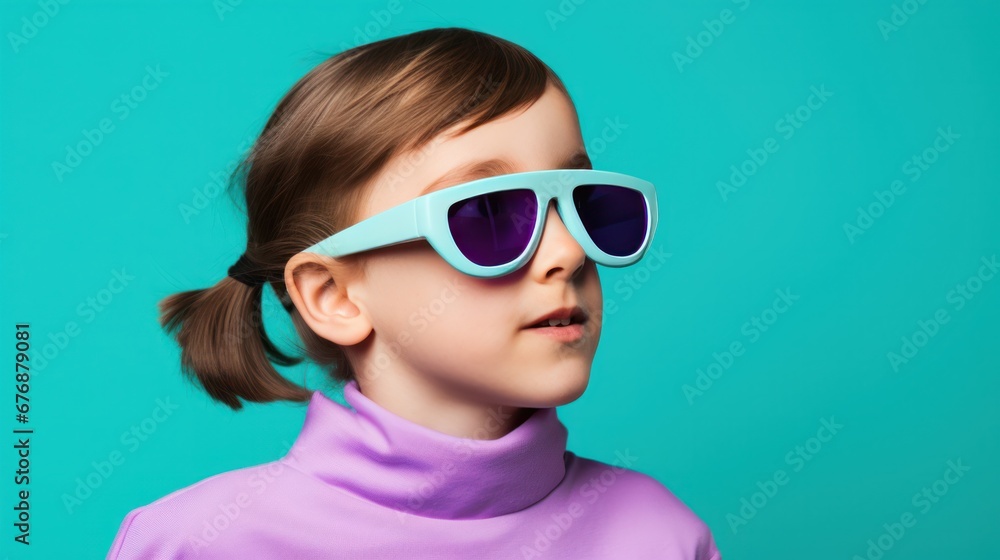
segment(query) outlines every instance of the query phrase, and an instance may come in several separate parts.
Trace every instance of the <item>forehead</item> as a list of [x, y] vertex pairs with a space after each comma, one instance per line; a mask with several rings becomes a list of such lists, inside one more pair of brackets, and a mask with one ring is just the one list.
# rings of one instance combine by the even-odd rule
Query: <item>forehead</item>
[[528, 108], [501, 117], [459, 136], [453, 136], [447, 131], [419, 149], [393, 158], [374, 181], [362, 213], [362, 219], [423, 194], [478, 178], [524, 171], [564, 168], [590, 168], [590, 163], [583, 146], [577, 115], [566, 96], [550, 85], [542, 96]]
[[[451, 186], [482, 178], [513, 173], [524, 170], [523, 166], [504, 158], [492, 158], [484, 160], [476, 159], [454, 168], [424, 186], [416, 196], [425, 194]], [[563, 156], [556, 164], [547, 166], [556, 169], [585, 169], [591, 167], [590, 159], [584, 148], [580, 146], [567, 155]]]

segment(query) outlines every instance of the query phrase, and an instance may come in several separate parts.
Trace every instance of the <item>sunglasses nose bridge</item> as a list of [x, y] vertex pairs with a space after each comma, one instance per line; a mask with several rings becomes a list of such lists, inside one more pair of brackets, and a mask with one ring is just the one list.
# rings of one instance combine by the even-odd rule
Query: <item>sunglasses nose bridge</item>
[[[542, 197], [544, 206], [540, 205], [540, 222], [536, 234], [538, 236], [537, 243], [539, 246], [543, 238], [552, 221], [550, 218], [555, 218], [564, 231], [565, 236], [582, 249], [582, 245], [566, 224], [566, 219], [562, 214], [562, 210], [556, 195], [552, 194], [543, 194]], [[550, 210], [554, 210], [554, 216], [550, 216]]]
[[[545, 206], [538, 206], [541, 214], [539, 227], [535, 231], [536, 238], [534, 242], [534, 248], [531, 252], [531, 257], [524, 263], [532, 267], [533, 273], [542, 272], [547, 279], [553, 271], [564, 271], [573, 276], [580, 270], [589, 255], [574, 233], [567, 225], [561, 213], [561, 209], [556, 196], [543, 196]], [[554, 215], [550, 215], [551, 210], [555, 210]]]
[[538, 199], [538, 207], [541, 214], [541, 222], [539, 226], [539, 230], [544, 230], [547, 223], [548, 210], [551, 205], [555, 203], [557, 214], [563, 222], [565, 228], [565, 219], [562, 215], [560, 200], [563, 196], [571, 196], [572, 187], [567, 188], [566, 183], [556, 180], [543, 182], [539, 187], [535, 189]]

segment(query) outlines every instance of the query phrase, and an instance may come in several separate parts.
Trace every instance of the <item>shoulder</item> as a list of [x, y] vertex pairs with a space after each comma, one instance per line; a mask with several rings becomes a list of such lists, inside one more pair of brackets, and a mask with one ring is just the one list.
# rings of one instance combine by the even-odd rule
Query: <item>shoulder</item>
[[595, 504], [622, 522], [620, 529], [655, 543], [660, 551], [673, 550], [674, 557], [695, 560], [722, 560], [708, 525], [694, 511], [663, 484], [651, 476], [624, 465], [634, 464], [635, 459], [626, 450], [611, 464], [578, 456], [568, 451], [567, 479], [573, 486], [573, 491], [584, 507]]
[[240, 538], [241, 534], [252, 529], [254, 525], [253, 519], [264, 508], [254, 507], [257, 503], [275, 499], [283, 494], [282, 490], [267, 492], [269, 488], [288, 484], [302, 474], [279, 460], [217, 474], [170, 493], [152, 502], [129, 511], [121, 523], [107, 556], [108, 560], [122, 560], [134, 558], [206, 558], [202, 551], [214, 542], [223, 539], [229, 541]]

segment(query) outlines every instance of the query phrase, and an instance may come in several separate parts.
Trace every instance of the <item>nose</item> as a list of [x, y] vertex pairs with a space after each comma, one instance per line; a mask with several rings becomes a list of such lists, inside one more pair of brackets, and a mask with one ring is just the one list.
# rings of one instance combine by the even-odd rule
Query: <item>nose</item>
[[543, 232], [531, 264], [531, 274], [542, 281], [557, 277], [571, 279], [576, 276], [583, 267], [586, 261], [586, 253], [567, 228], [561, 219], [556, 208], [555, 200], [551, 200], [548, 207]]

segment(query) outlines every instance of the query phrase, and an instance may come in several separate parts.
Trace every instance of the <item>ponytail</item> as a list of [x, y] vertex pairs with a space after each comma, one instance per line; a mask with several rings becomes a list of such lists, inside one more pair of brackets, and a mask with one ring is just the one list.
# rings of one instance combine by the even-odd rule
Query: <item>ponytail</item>
[[310, 399], [312, 391], [289, 381], [273, 367], [272, 362], [282, 366], [296, 365], [303, 360], [285, 354], [272, 343], [264, 328], [262, 310], [263, 285], [250, 286], [227, 276], [210, 288], [178, 292], [160, 302], [160, 323], [168, 334], [173, 334], [181, 348], [181, 371], [192, 381], [196, 380], [212, 398], [236, 410], [243, 408], [239, 398], [254, 402], [268, 402], [278, 400], [305, 402]]

